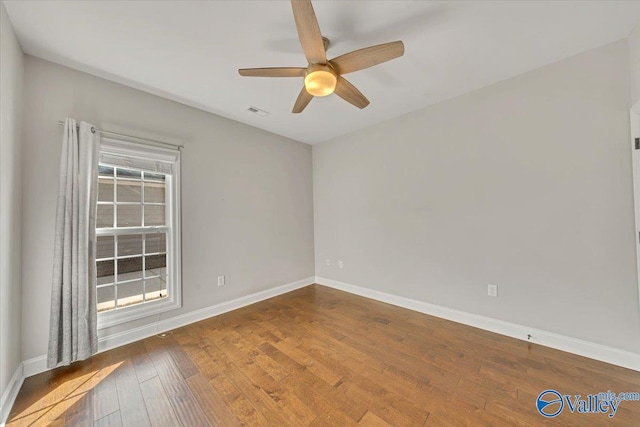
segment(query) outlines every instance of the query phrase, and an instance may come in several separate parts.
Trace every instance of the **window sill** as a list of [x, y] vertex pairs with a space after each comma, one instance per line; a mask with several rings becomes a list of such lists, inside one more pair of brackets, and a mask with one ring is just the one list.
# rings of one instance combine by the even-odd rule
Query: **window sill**
[[175, 298], [167, 298], [160, 301], [155, 301], [105, 312], [98, 313], [98, 317], [97, 326], [98, 330], [122, 324], [135, 320], [158, 315], [181, 307], [181, 300]]

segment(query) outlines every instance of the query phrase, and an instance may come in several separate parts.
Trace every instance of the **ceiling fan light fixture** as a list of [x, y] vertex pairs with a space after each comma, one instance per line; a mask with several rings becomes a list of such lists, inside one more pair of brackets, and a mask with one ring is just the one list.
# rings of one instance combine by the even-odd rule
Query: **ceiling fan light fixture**
[[309, 66], [304, 82], [306, 90], [310, 95], [321, 97], [329, 95], [334, 92], [337, 82], [337, 77], [334, 71], [330, 67], [325, 65], [314, 64]]

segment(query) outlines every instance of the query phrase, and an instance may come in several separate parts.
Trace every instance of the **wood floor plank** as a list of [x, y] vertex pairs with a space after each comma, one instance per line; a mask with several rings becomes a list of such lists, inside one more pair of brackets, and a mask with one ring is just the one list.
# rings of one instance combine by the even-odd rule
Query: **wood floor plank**
[[[151, 357], [167, 397], [173, 408], [176, 416], [183, 426], [208, 426], [209, 423], [201, 408], [193, 396], [179, 370], [175, 364], [169, 352], [155, 352]], [[171, 345], [171, 342], [167, 341], [167, 345]]]
[[33, 426], [64, 425], [90, 425], [93, 423], [92, 406], [92, 389], [87, 392], [81, 393], [66, 397], [46, 408], [34, 411], [27, 411], [25, 416], [9, 418], [7, 426]]
[[350, 380], [339, 387], [343, 388], [351, 386], [345, 393], [352, 395], [356, 395], [361, 394], [363, 400], [367, 396], [376, 396], [370, 399], [368, 406], [371, 410], [391, 424], [398, 425], [422, 425], [429, 415], [429, 411], [425, 407], [424, 403], [418, 400], [410, 399], [412, 390], [406, 390], [404, 394], [399, 394], [391, 392], [387, 389], [387, 382], [380, 382], [368, 377], [360, 375], [356, 375]]
[[20, 414], [20, 416], [15, 416], [9, 417], [5, 427], [13, 427], [34, 426], [38, 425], [38, 421], [43, 417], [45, 413], [49, 411], [52, 408], [50, 407], [23, 414]]
[[[366, 403], [368, 409], [358, 423], [362, 425], [362, 418], [366, 417], [369, 412], [374, 411], [380, 415], [379, 419], [384, 419], [386, 423], [391, 425], [414, 426], [422, 426], [428, 415], [428, 411], [423, 415], [412, 416], [412, 413], [405, 413], [401, 410], [396, 408], [397, 404], [397, 398], [401, 398], [396, 396], [396, 402], [387, 401], [393, 396], [387, 394], [387, 392], [381, 386], [374, 390], [362, 388], [351, 380], [340, 384], [338, 388], [347, 395], [352, 396]], [[386, 395], [384, 399], [376, 399], [371, 396], [375, 395], [380, 396]], [[406, 401], [402, 406], [412, 406]]]
[[72, 394], [86, 392], [82, 388], [84, 384], [91, 380], [94, 376], [98, 375], [100, 363], [105, 360], [105, 355], [97, 355], [84, 363], [77, 363], [70, 366], [61, 368], [32, 377], [26, 379], [21, 389], [21, 394], [12, 408], [9, 419], [25, 416], [32, 413], [56, 404], [60, 402]]
[[125, 427], [142, 427], [151, 426], [143, 397], [132, 360], [127, 360], [115, 371], [115, 381], [119, 406], [120, 410], [121, 424]]
[[218, 346], [224, 352], [222, 356], [223, 358], [224, 375], [231, 381], [239, 392], [246, 396], [253, 406], [257, 411], [266, 415], [268, 419], [277, 425], [287, 425], [288, 418], [284, 412], [279, 407], [276, 402], [269, 393], [269, 385], [274, 381], [269, 375], [258, 366], [254, 364], [252, 360], [237, 349], [232, 343], [218, 342]]
[[[319, 416], [308, 425], [311, 426], [356, 426], [357, 422], [354, 418], [339, 408], [332, 402], [330, 397], [323, 393], [316, 392], [316, 390], [303, 382], [298, 384], [290, 385], [289, 389], [307, 406], [315, 409]], [[360, 415], [358, 419], [363, 418]]]
[[173, 409], [166, 394], [158, 376], [156, 376], [140, 384], [141, 390], [150, 422], [153, 427], [172, 427], [180, 425]]
[[274, 378], [279, 381], [287, 377], [290, 373], [267, 355], [257, 348], [251, 341], [245, 340], [240, 337], [241, 339], [236, 340], [234, 344], [258, 365], [267, 372]]
[[240, 421], [233, 413], [231, 409], [227, 406], [220, 394], [210, 385], [206, 377], [199, 373], [189, 377], [186, 381], [194, 396], [200, 405], [212, 426], [232, 426], [241, 425]]
[[368, 411], [363, 417], [358, 424], [364, 427], [391, 427], [393, 424], [389, 424], [379, 417], [372, 412]]
[[131, 358], [137, 378], [139, 383], [142, 383], [158, 375], [145, 346], [144, 341], [140, 341], [135, 343], [131, 344], [133, 350]]
[[[122, 427], [123, 425], [120, 411], [117, 411], [97, 420], [93, 423], [93, 427]], [[81, 424], [70, 424], [72, 425], [76, 425], [80, 426]]]
[[[301, 384], [321, 395], [332, 406], [356, 422], [363, 416], [367, 409], [366, 402], [359, 400], [352, 396], [346, 394], [344, 390], [330, 386], [307, 369], [305, 369], [295, 377], [286, 377], [283, 381], [288, 387], [293, 388], [297, 384]], [[307, 406], [313, 407], [311, 404]]]
[[7, 426], [181, 426], [233, 425], [268, 426], [463, 426], [640, 426], [640, 402], [624, 401], [613, 419], [604, 414], [579, 415], [566, 410], [553, 420], [544, 419], [536, 410], [537, 395], [550, 387], [562, 393], [586, 395], [607, 390], [633, 392], [640, 388], [640, 372], [634, 371], [377, 302], [318, 285], [313, 285], [172, 331], [165, 339], [156, 336], [94, 356], [90, 359], [26, 379], [10, 413]]
[[233, 337], [232, 344], [242, 352], [240, 353], [234, 350], [232, 353], [237, 361], [245, 368], [248, 378], [269, 396], [285, 413], [292, 422], [306, 425], [315, 419], [319, 415], [314, 411], [308, 407], [286, 388], [282, 386], [281, 381], [285, 378], [289, 376], [291, 372], [285, 367], [281, 365], [261, 350], [253, 346], [250, 342], [242, 340], [240, 336], [237, 335]]
[[296, 361], [329, 385], [334, 386], [343, 377], [320, 362], [308, 353], [298, 348], [296, 344], [289, 339], [286, 339], [274, 344], [275, 347], [291, 358]]
[[188, 355], [185, 352], [182, 346], [178, 345], [175, 345], [168, 348], [169, 352], [175, 363], [175, 364], [185, 380], [190, 377], [199, 373], [200, 372]]
[[198, 367], [199, 373], [210, 379], [222, 374], [222, 368], [214, 361], [203, 347], [203, 345], [206, 346], [206, 344], [201, 345], [199, 344], [189, 344], [182, 347], [196, 366]]
[[119, 410], [120, 409], [114, 375], [112, 374], [104, 378], [97, 384], [93, 390], [93, 394], [92, 398], [93, 404], [93, 417], [95, 421]]
[[52, 421], [47, 424], [47, 427], [63, 427], [70, 424], [66, 424], [64, 419], [61, 417], [59, 417]]
[[266, 426], [270, 424], [266, 414], [257, 411], [247, 397], [238, 390], [234, 384], [227, 378], [225, 374], [221, 374], [209, 381], [210, 386], [217, 391], [234, 414], [245, 426]]
[[93, 415], [93, 390], [90, 390], [79, 396], [81, 398], [69, 409], [64, 414], [64, 425], [71, 426], [78, 425], [76, 426], [91, 425], [94, 418]]

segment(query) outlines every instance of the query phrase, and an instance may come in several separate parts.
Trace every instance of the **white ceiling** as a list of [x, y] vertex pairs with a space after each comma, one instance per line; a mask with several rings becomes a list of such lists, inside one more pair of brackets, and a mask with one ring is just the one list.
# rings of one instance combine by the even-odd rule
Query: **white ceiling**
[[[331, 39], [328, 58], [367, 46], [397, 40], [405, 42], [405, 57], [346, 76], [372, 103], [361, 111], [334, 95], [315, 99], [301, 115], [289, 113], [303, 84], [302, 78], [248, 78], [238, 76], [237, 68], [280, 66], [307, 66], [299, 44], [289, 1], [259, 1], [49, 1], [6, 1], [5, 5], [24, 52], [162, 96], [278, 134], [309, 143], [317, 143], [494, 83], [592, 48], [626, 37], [640, 18], [640, 2], [590, 1], [433, 2], [421, 1], [315, 1], [314, 5], [322, 33]], [[267, 111], [271, 114], [263, 118], [247, 111], [249, 104]]]

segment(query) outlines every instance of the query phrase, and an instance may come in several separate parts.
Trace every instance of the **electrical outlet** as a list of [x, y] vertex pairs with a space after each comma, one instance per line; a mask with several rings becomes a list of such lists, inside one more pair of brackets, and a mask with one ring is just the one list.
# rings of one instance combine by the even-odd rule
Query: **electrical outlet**
[[341, 270], [344, 266], [344, 265], [343, 261], [339, 260], [338, 262], [338, 266]]
[[330, 259], [326, 259], [325, 261], [325, 265], [328, 267], [332, 266], [331, 265], [331, 263]]
[[223, 274], [222, 276], [218, 276], [217, 281], [217, 285], [220, 286], [224, 286], [225, 284], [225, 277]]
[[488, 296], [495, 297], [499, 296], [498, 295], [498, 285], [488, 284]]

